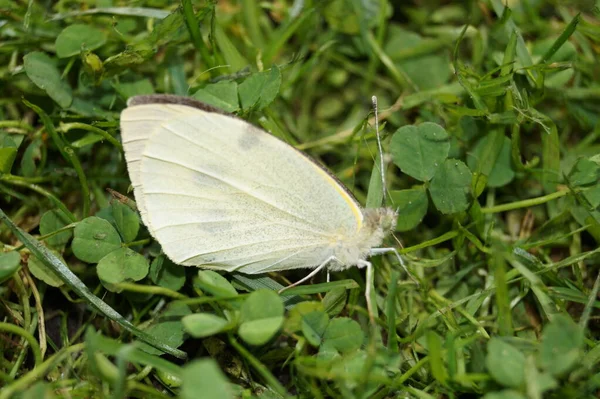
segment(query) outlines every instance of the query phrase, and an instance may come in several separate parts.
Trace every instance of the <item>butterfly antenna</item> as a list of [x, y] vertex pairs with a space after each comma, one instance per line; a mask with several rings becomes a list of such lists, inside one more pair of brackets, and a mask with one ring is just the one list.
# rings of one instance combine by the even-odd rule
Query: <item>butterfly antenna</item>
[[384, 156], [383, 151], [379, 129], [378, 112], [378, 101], [376, 96], [372, 96], [372, 102], [374, 111], [375, 127], [380, 163], [379, 168], [381, 176], [383, 195], [382, 199], [385, 206], [386, 196], [386, 185], [384, 169]]

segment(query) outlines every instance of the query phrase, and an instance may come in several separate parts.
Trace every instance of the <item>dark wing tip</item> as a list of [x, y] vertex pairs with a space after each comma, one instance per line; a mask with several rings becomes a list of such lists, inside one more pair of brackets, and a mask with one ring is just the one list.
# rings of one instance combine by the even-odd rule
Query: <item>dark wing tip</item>
[[127, 106], [129, 107], [148, 104], [174, 104], [183, 105], [203, 110], [207, 112], [223, 114], [224, 115], [232, 115], [218, 108], [212, 106], [190, 97], [168, 94], [152, 94], [150, 95], [141, 95], [130, 97], [127, 101]]

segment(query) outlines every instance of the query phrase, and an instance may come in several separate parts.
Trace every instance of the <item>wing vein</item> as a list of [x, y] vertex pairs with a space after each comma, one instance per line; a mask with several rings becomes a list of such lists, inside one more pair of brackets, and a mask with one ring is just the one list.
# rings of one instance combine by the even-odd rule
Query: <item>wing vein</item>
[[[203, 170], [185, 165], [176, 161], [168, 160], [145, 154], [144, 157], [178, 166], [212, 178], [225, 184], [271, 207], [289, 215], [295, 219], [305, 224], [311, 225], [314, 227], [318, 227], [312, 223], [307, 223], [307, 220], [302, 218], [302, 217], [280, 207], [259, 196], [255, 195], [249, 188], [245, 188], [234, 182], [232, 182]], [[152, 174], [159, 175], [165, 175], [160, 173], [152, 172]], [[194, 181], [188, 179], [183, 180]], [[171, 175], [166, 175], [171, 178]], [[193, 181], [197, 184], [199, 182]]]

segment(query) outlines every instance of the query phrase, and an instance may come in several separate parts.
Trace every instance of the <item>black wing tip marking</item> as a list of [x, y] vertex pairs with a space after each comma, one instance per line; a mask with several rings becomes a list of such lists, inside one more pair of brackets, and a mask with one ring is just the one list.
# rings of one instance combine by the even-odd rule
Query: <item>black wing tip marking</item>
[[190, 97], [168, 94], [154, 94], [150, 95], [140, 95], [131, 97], [127, 101], [127, 106], [130, 107], [139, 105], [154, 104], [177, 104], [199, 109], [207, 112], [220, 114], [230, 116], [235, 116], [227, 112], [205, 103]]

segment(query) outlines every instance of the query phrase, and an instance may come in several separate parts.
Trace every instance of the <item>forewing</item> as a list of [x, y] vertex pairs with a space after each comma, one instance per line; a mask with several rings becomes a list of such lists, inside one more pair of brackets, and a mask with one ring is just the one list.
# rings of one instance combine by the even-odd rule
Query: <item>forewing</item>
[[138, 106], [126, 108], [122, 113], [120, 122], [122, 141], [129, 174], [134, 190], [134, 194], [137, 206], [140, 211], [144, 224], [148, 225], [144, 201], [138, 194], [140, 191], [140, 172], [141, 158], [149, 137], [167, 120], [176, 118], [187, 112], [191, 112], [191, 108], [187, 107], [175, 106], [167, 104], [150, 104], [143, 107]]
[[[135, 120], [149, 132], [130, 135], [129, 148], [135, 150], [127, 156], [130, 173], [138, 174], [132, 180], [144, 221], [170, 258], [179, 264], [220, 268], [250, 273], [289, 268], [317, 266], [325, 257], [329, 243], [337, 237], [355, 233], [361, 222], [361, 214], [357, 204], [333, 178], [302, 154], [278, 139], [240, 119], [180, 105], [148, 104], [133, 107], [135, 119], [126, 114], [128, 122]], [[141, 119], [141, 115], [150, 115], [150, 122]], [[145, 145], [131, 146], [141, 140]]]

